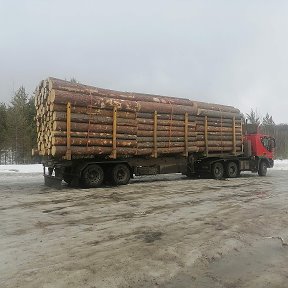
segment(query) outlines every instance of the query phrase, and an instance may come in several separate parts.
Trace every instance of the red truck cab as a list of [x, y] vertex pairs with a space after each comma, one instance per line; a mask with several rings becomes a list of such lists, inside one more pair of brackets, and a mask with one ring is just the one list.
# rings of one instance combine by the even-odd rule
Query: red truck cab
[[274, 156], [275, 140], [273, 137], [266, 135], [258, 133], [256, 134], [251, 134], [245, 135], [245, 140], [249, 142], [251, 142], [252, 155], [255, 156], [260, 157], [264, 157], [273, 160]]
[[261, 176], [265, 176], [268, 168], [272, 168], [274, 165], [274, 160], [275, 140], [273, 137], [260, 133], [258, 126], [254, 126], [247, 124], [249, 125], [244, 136], [244, 148], [245, 145], [248, 152], [249, 157], [255, 160], [256, 165], [258, 173]]

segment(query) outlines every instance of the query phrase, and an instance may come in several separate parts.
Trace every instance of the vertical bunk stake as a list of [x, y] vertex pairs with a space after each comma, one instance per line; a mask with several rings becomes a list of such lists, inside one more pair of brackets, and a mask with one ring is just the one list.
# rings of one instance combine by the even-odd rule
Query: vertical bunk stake
[[204, 129], [205, 137], [205, 151], [207, 157], [209, 152], [208, 149], [209, 151], [208, 142], [208, 118], [209, 117], [205, 116], [205, 120], [203, 121], [205, 121], [204, 126], [205, 131]]
[[112, 129], [113, 127], [112, 138], [112, 153], [110, 157], [113, 159], [116, 159], [117, 157], [117, 147], [116, 143], [117, 139], [116, 140], [117, 130], [117, 108], [115, 105], [113, 108], [113, 125]]
[[233, 138], [233, 154], [236, 155], [236, 129], [235, 124], [236, 126], [235, 119], [235, 115], [233, 118], [232, 128]]
[[186, 156], [187, 158], [188, 154], [188, 125], [189, 117], [188, 119], [188, 114], [186, 111], [185, 115], [185, 119], [184, 126], [185, 124], [184, 128], [185, 126], [184, 130], [185, 128], [184, 133], [184, 138], [185, 136], [184, 141], [185, 141], [184, 145], [185, 149], [184, 152], [184, 156]]
[[67, 136], [66, 134], [67, 140], [67, 147], [65, 159], [67, 160], [71, 160], [71, 104], [69, 101], [67, 104], [66, 110], [67, 108], [67, 114], [66, 118], [67, 124], [67, 132], [66, 130]]
[[157, 111], [154, 111], [154, 122], [153, 137], [153, 155], [151, 155], [155, 158], [157, 158], [158, 154], [157, 156], [157, 119], [158, 121], [157, 115]]

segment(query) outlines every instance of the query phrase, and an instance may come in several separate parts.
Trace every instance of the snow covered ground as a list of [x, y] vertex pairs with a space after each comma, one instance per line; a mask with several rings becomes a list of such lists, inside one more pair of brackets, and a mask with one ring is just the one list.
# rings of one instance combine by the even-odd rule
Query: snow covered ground
[[286, 160], [276, 160], [274, 161], [274, 165], [273, 169], [276, 170], [288, 170], [288, 159], [284, 159]]
[[[28, 165], [0, 165], [0, 173], [43, 173], [43, 168], [42, 164], [32, 164]], [[287, 159], [285, 160], [275, 160], [275, 162], [273, 170], [288, 170], [288, 161]]]
[[30, 164], [26, 165], [0, 165], [0, 173], [43, 173], [43, 168], [42, 164]]

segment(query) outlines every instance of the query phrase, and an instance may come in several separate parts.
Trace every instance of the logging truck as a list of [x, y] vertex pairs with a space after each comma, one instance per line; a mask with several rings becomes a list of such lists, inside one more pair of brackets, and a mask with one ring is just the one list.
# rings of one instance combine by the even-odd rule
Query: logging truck
[[268, 135], [260, 134], [256, 126], [244, 124], [239, 110], [230, 106], [200, 102], [182, 98], [171, 97], [130, 92], [123, 92], [99, 88], [53, 78], [49, 78], [40, 82], [36, 90], [35, 98], [37, 135], [37, 152], [43, 159], [45, 185], [60, 187], [63, 180], [70, 186], [97, 187], [107, 183], [113, 185], [126, 185], [133, 176], [175, 173], [181, 173], [190, 177], [211, 177], [217, 179], [239, 177], [241, 171], [249, 171], [256, 172], [261, 176], [265, 176], [268, 168], [273, 167], [273, 156], [275, 145], [275, 139]]

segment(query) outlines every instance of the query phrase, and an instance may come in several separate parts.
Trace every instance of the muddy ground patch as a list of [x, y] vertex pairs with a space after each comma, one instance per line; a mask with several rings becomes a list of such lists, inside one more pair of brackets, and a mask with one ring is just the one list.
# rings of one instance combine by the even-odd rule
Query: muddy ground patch
[[287, 287], [288, 275], [288, 248], [285, 244], [288, 240], [288, 176], [286, 171], [272, 171], [265, 178], [247, 173], [238, 179], [219, 181], [207, 179], [188, 180], [179, 175], [168, 175], [136, 178], [129, 185], [120, 187], [105, 187], [97, 189], [71, 189], [65, 187], [60, 191], [44, 187], [42, 176], [38, 174], [19, 175], [15, 174], [2, 177], [0, 184], [0, 287], [110, 287], [223, 287], [227, 288], [240, 287]]

